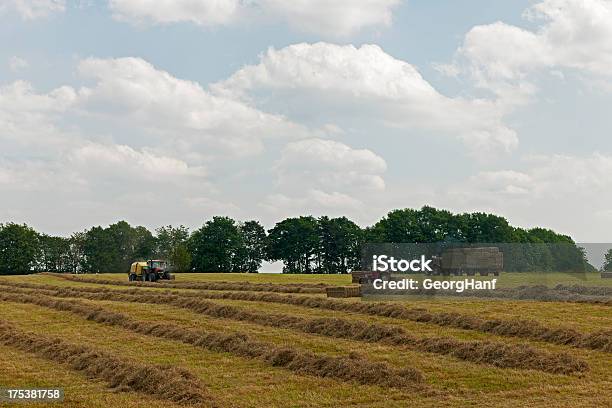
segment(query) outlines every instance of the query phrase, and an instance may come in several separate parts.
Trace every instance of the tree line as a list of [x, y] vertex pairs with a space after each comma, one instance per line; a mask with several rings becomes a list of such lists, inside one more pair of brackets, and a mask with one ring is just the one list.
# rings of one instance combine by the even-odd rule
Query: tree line
[[361, 252], [365, 243], [519, 243], [524, 245], [509, 246], [502, 250], [512, 255], [507, 270], [561, 270], [581, 268], [589, 269], [584, 252], [570, 237], [544, 228], [525, 229], [511, 226], [505, 218], [497, 215], [477, 212], [458, 214], [426, 206], [420, 209], [401, 209], [392, 211], [372, 226], [363, 228], [345, 217], [318, 217], [306, 216], [286, 218], [267, 231], [257, 220], [238, 222], [232, 218], [217, 216], [205, 222], [202, 227], [191, 232], [184, 226], [166, 226], [158, 228], [153, 232], [142, 226], [132, 226], [124, 220], [106, 227], [96, 226], [68, 237], [52, 236], [38, 232], [26, 225], [12, 223], [0, 224], [0, 274], [22, 274], [42, 271], [80, 273], [127, 272], [131, 263], [137, 260], [159, 258], [169, 260], [175, 271], [220, 272], [258, 272], [264, 261], [282, 261], [284, 273], [347, 273], [361, 267]]

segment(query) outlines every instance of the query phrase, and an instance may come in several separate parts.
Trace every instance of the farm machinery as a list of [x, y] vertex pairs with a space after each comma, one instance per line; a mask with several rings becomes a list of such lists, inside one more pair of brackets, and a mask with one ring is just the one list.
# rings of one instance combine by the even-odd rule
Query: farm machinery
[[169, 267], [167, 262], [163, 260], [150, 260], [146, 261], [140, 261], [132, 263], [129, 273], [129, 281], [142, 281], [155, 282], [159, 280], [174, 280], [174, 275], [169, 272]]
[[[448, 248], [443, 250], [436, 255], [431, 256], [428, 261], [423, 255], [421, 259], [421, 264], [427, 264], [428, 268], [422, 268], [426, 275], [441, 275], [445, 276], [465, 274], [471, 276], [478, 274], [482, 276], [486, 276], [490, 273], [498, 277], [503, 268], [503, 252], [497, 247], [463, 247], [461, 248]], [[378, 279], [385, 281], [394, 280], [389, 269], [382, 271], [378, 270], [370, 271], [352, 271], [352, 283], [368, 284]], [[388, 259], [394, 259], [396, 265], [401, 264], [401, 262], [410, 263], [403, 260], [388, 257]]]
[[503, 253], [496, 247], [467, 247], [465, 248], [451, 248], [444, 250], [440, 256], [434, 256], [432, 263], [432, 271], [425, 273], [428, 275], [461, 275], [465, 274], [471, 276], [478, 274], [482, 276], [486, 276], [490, 273], [498, 277], [503, 268]]

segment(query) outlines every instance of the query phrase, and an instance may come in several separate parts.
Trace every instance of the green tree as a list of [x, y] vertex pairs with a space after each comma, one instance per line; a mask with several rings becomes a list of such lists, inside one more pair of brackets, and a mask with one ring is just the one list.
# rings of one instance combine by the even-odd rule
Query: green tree
[[267, 250], [267, 258], [271, 261], [282, 261], [284, 265], [283, 273], [312, 273], [318, 271], [318, 251], [319, 247], [318, 228], [316, 219], [311, 216], [296, 218], [288, 218], [278, 223], [269, 232]]
[[322, 216], [317, 220], [319, 241], [319, 248], [321, 272], [326, 273], [348, 273], [348, 271], [358, 268], [360, 264], [360, 252], [362, 244], [363, 234], [361, 228], [345, 217], [335, 218], [330, 219], [328, 216]]
[[6, 223], [8, 224], [0, 224], [0, 275], [17, 274], [25, 274], [33, 272], [40, 252], [40, 244], [38, 234], [31, 228], [24, 224]]
[[70, 241], [68, 238], [53, 236], [51, 236], [44, 234], [39, 235], [40, 250], [38, 262], [38, 269], [42, 271], [53, 272], [70, 272]]
[[252, 220], [240, 224], [239, 229], [241, 236], [242, 244], [238, 250], [236, 263], [240, 271], [252, 273], [257, 273], [261, 266], [262, 262], [266, 255], [266, 232], [263, 226], [258, 221]]
[[238, 254], [243, 244], [239, 228], [234, 220], [228, 217], [215, 216], [212, 220], [208, 221], [199, 229], [193, 232], [189, 240], [188, 245], [192, 258], [192, 266], [196, 271], [203, 272], [238, 272], [240, 265], [238, 265]]
[[86, 236], [86, 232], [76, 232], [71, 235], [69, 239], [68, 267], [70, 272], [75, 273], [86, 271], [85, 266], [86, 261], [85, 254]]
[[176, 272], [185, 272], [190, 270], [192, 258], [187, 246], [189, 235], [188, 228], [182, 225], [175, 227], [170, 225], [161, 227], [156, 230], [156, 248], [155, 250], [156, 256], [168, 260]]
[[89, 272], [127, 272], [132, 262], [149, 258], [152, 256], [155, 244], [155, 240], [152, 234], [145, 227], [140, 227], [132, 228], [126, 221], [120, 221], [105, 228], [99, 227], [94, 227], [85, 233], [85, 242], [83, 248], [85, 270]]

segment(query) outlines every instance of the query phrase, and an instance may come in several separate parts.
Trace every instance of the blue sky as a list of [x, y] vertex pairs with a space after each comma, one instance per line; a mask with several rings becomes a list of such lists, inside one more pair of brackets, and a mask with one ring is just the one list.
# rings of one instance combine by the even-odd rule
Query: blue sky
[[297, 0], [288, 7], [282, 0], [180, 0], [162, 3], [149, 0], [76, 1], [66, 0], [3, 0], [0, 11], [0, 121], [0, 220], [25, 222], [47, 232], [63, 234], [120, 219], [150, 227], [171, 223], [196, 227], [213, 215], [230, 215], [240, 220], [261, 219], [268, 227], [284, 217], [306, 214], [346, 215], [363, 225], [371, 224], [393, 208], [433, 205], [455, 211], [491, 211], [505, 216], [515, 225], [550, 227], [584, 241], [607, 241], [612, 220], [612, 121], [608, 114], [612, 96], [612, 0], [476, 1], [342, 0], [332, 3], [321, 0]]

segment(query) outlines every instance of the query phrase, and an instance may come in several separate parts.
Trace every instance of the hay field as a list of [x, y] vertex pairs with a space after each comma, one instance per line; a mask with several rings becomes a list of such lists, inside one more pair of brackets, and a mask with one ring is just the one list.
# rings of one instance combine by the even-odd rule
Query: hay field
[[[348, 285], [349, 276], [206, 274], [182, 274], [174, 282], [161, 284], [128, 284], [124, 274], [67, 276], [43, 274], [0, 278], [0, 387], [64, 387], [66, 400], [53, 406], [72, 407], [158, 407], [205, 406], [228, 407], [454, 407], [477, 406], [518, 407], [612, 407], [612, 306], [588, 301], [552, 301], [464, 298], [442, 298], [383, 303], [348, 299], [327, 299], [323, 293], [326, 285]], [[611, 288], [610, 283], [593, 275], [584, 280], [567, 277], [557, 283]], [[529, 283], [530, 276], [510, 276], [511, 286]]]

